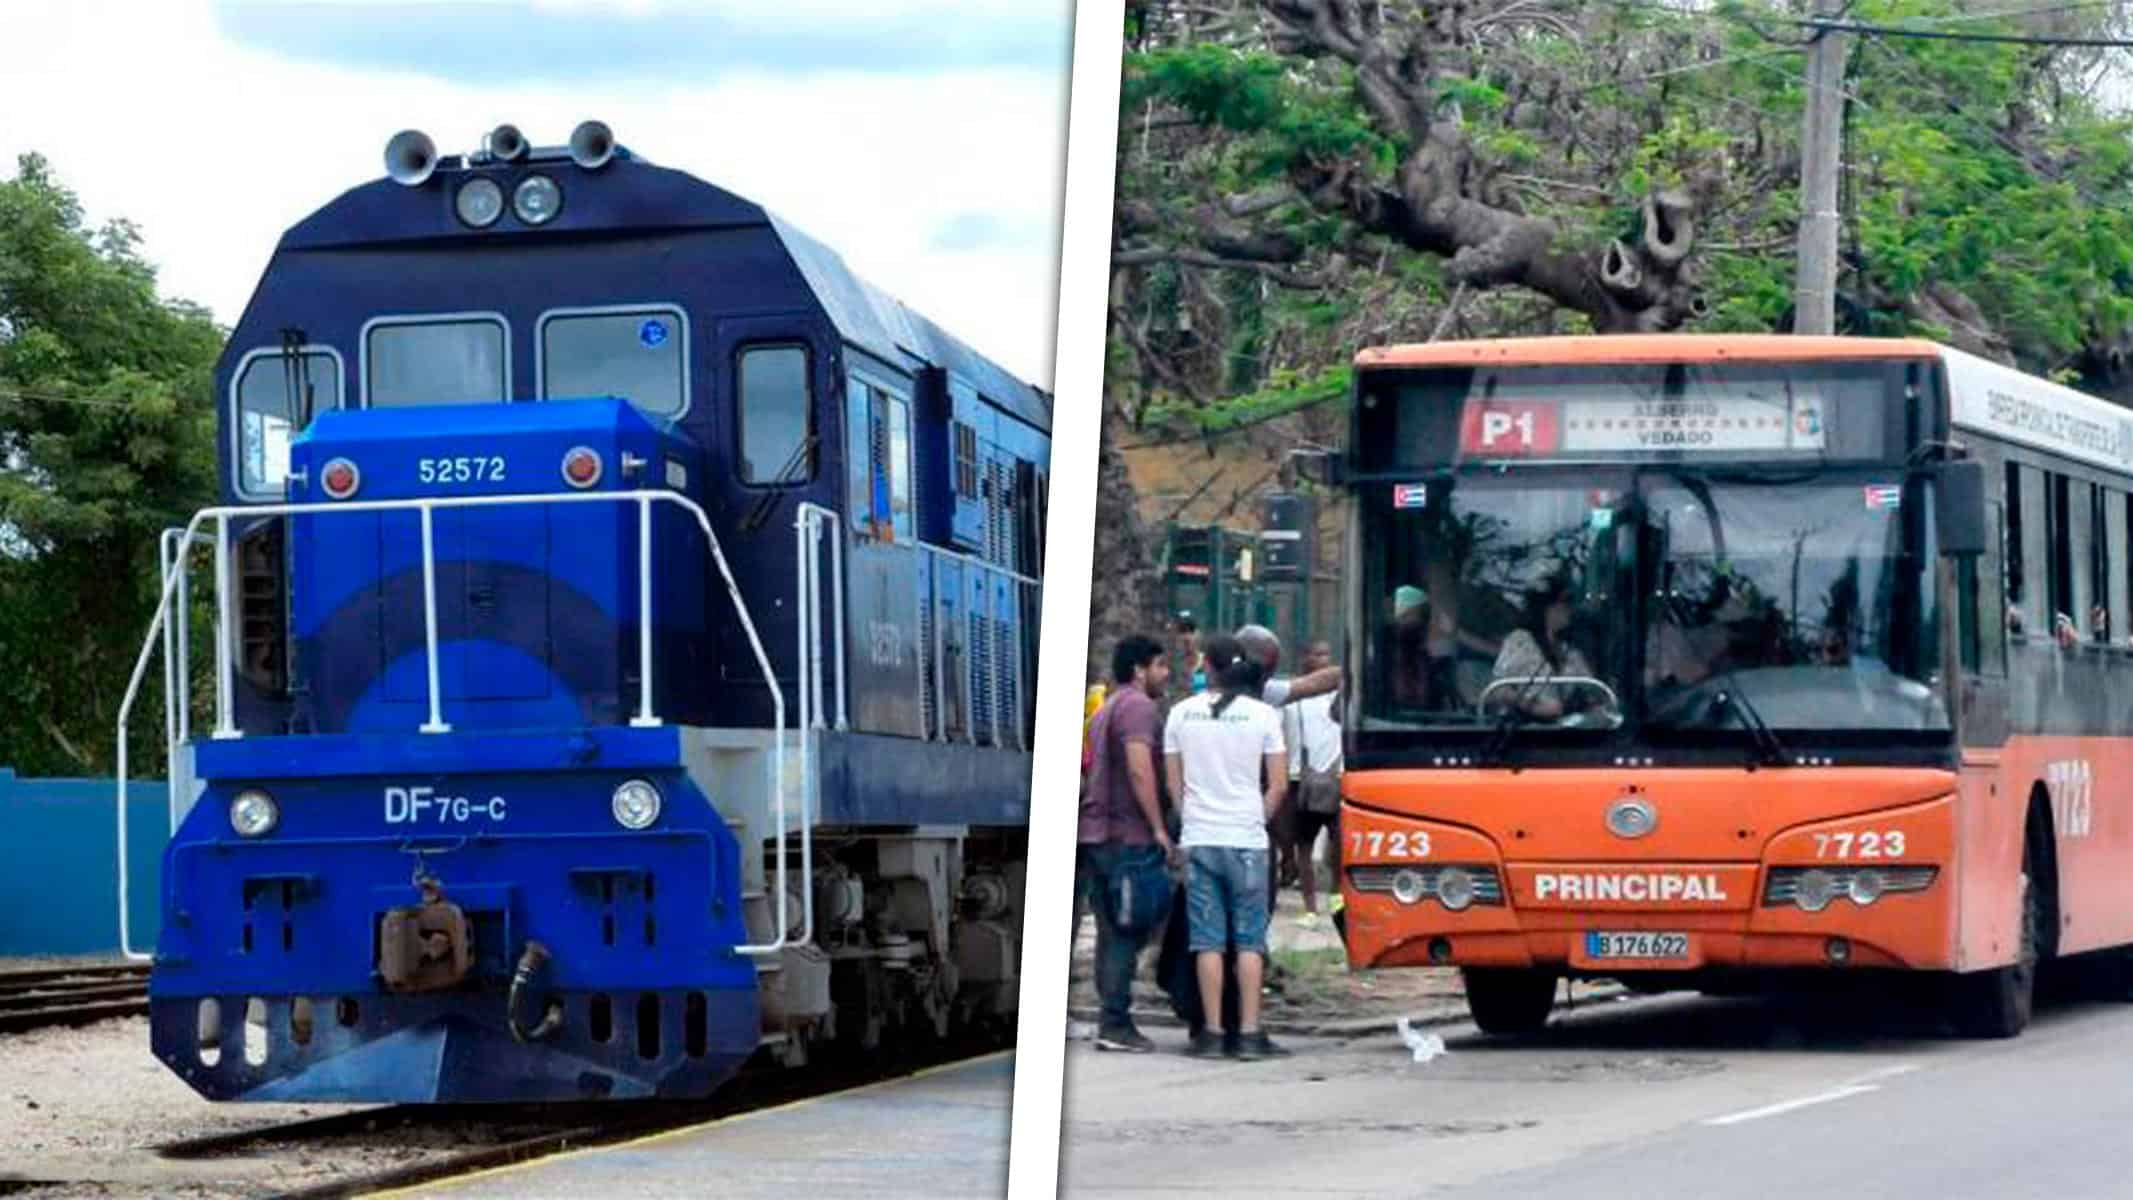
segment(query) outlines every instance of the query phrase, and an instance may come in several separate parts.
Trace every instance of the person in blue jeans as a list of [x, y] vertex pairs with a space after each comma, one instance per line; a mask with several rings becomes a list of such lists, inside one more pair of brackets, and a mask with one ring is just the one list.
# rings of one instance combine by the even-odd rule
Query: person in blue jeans
[[1117, 686], [1090, 722], [1091, 760], [1081, 799], [1077, 852], [1097, 927], [1096, 972], [1101, 1011], [1096, 1043], [1099, 1050], [1149, 1052], [1155, 1044], [1138, 1031], [1131, 1017], [1131, 990], [1140, 952], [1168, 914], [1171, 901], [1170, 865], [1177, 852], [1168, 831], [1158, 794], [1155, 753], [1160, 726], [1156, 702], [1168, 684], [1169, 666], [1165, 647], [1153, 637], [1131, 635], [1120, 640], [1113, 651], [1112, 674]]
[[[1208, 639], [1203, 652], [1213, 688], [1174, 706], [1164, 728], [1165, 765], [1172, 793], [1181, 798], [1181, 844], [1186, 855], [1188, 937], [1208, 1025], [1194, 1032], [1186, 1053], [1200, 1058], [1220, 1054], [1247, 1060], [1287, 1054], [1267, 1036], [1260, 1021], [1269, 914], [1270, 846], [1266, 825], [1282, 801], [1287, 781], [1286, 749], [1278, 710], [1254, 697], [1264, 680], [1261, 666], [1233, 636], [1219, 635]], [[1222, 1030], [1224, 956], [1234, 949], [1238, 995], [1236, 1028]]]

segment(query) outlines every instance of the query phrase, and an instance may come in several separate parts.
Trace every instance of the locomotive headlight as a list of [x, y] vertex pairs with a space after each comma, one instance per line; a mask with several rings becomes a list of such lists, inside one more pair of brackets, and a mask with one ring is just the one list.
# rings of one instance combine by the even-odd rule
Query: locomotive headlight
[[491, 178], [478, 176], [470, 180], [459, 189], [455, 198], [455, 211], [461, 222], [475, 228], [484, 228], [495, 222], [504, 210], [504, 197], [500, 185]]
[[655, 786], [647, 781], [633, 778], [616, 787], [612, 800], [612, 812], [618, 823], [627, 829], [640, 830], [647, 828], [658, 818], [661, 810], [661, 797]]
[[553, 219], [559, 212], [562, 201], [560, 189], [552, 179], [542, 175], [530, 175], [519, 183], [513, 194], [513, 209], [519, 219], [529, 225], [542, 225]]
[[247, 789], [239, 792], [232, 800], [229, 809], [231, 826], [242, 837], [260, 837], [272, 831], [278, 823], [278, 806], [267, 792], [257, 789]]

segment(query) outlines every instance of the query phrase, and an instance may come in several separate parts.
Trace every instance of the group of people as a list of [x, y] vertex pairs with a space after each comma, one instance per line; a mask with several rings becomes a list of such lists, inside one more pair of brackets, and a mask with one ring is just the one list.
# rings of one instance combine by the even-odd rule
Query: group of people
[[1186, 1054], [1256, 1059], [1287, 1053], [1269, 1038], [1260, 1019], [1269, 922], [1279, 882], [1277, 849], [1293, 844], [1310, 908], [1316, 903], [1311, 847], [1320, 831], [1331, 827], [1337, 863], [1340, 739], [1331, 703], [1342, 677], [1323, 642], [1310, 648], [1304, 674], [1277, 678], [1282, 645], [1272, 632], [1258, 625], [1206, 637], [1184, 622], [1173, 632], [1191, 675], [1187, 694], [1165, 708], [1171, 688], [1171, 650], [1155, 637], [1130, 634], [1112, 648], [1111, 687], [1087, 723], [1078, 843], [1077, 890], [1097, 921], [1096, 980], [1101, 1003], [1097, 1048], [1145, 1053], [1156, 1048], [1132, 1019], [1131, 992], [1142, 951], [1162, 932], [1165, 952], [1158, 973], [1189, 1030]]

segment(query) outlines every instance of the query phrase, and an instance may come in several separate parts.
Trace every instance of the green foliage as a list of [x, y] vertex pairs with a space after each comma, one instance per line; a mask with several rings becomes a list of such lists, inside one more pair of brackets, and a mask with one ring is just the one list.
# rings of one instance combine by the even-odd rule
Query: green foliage
[[1149, 422], [1164, 425], [1187, 425], [1197, 434], [1212, 435], [1260, 424], [1276, 418], [1309, 409], [1346, 397], [1352, 384], [1352, 368], [1345, 363], [1315, 370], [1274, 369], [1261, 388], [1205, 406], [1194, 405], [1166, 397], [1150, 403], [1144, 415]]
[[1173, 105], [1203, 125], [1245, 137], [1234, 151], [1243, 173], [1258, 179], [1274, 178], [1300, 162], [1354, 157], [1372, 161], [1389, 170], [1397, 156], [1397, 145], [1370, 125], [1355, 98], [1353, 76], [1342, 72], [1328, 82], [1296, 73], [1282, 58], [1266, 51], [1239, 51], [1223, 45], [1199, 44], [1127, 55], [1122, 86], [1122, 128], [1130, 128], [1135, 113], [1152, 100]]
[[113, 718], [152, 606], [159, 532], [213, 499], [215, 462], [210, 375], [225, 336], [198, 307], [157, 297], [154, 270], [140, 255], [138, 231], [122, 220], [91, 230], [77, 200], [35, 154], [20, 159], [16, 178], [0, 182], [0, 678], [6, 678], [9, 702], [0, 706], [0, 762], [26, 773], [84, 774], [110, 769]]
[[[2120, 53], [1882, 37], [1854, 39], [1847, 76], [1842, 290], [1857, 333], [2003, 339], [2029, 370], [2061, 371], [2091, 347], [2133, 333], [2133, 118], [2110, 70], [2123, 70]], [[1553, 7], [1561, 22], [1503, 23], [1433, 58], [1441, 66], [1408, 81], [1413, 97], [1464, 137], [1463, 194], [1556, 223], [1555, 245], [1597, 254], [1609, 239], [1638, 237], [1644, 197], [1674, 187], [1697, 196], [1695, 270], [1709, 307], [1698, 328], [1732, 331], [1780, 330], [1793, 302], [1802, 56], [1776, 41], [1799, 11], [1789, 0], [1726, 0], [1700, 12], [1629, 3]], [[1257, 274], [1240, 290], [1208, 284], [1204, 267], [1140, 274], [1123, 303], [1160, 330], [1169, 373], [1142, 371], [1149, 387], [1187, 376], [1200, 394], [1228, 397], [1200, 407], [1168, 394], [1145, 406], [1145, 419], [1195, 434], [1243, 427], [1324, 395], [1360, 344], [1427, 337], [1444, 311], [1443, 248], [1390, 244], [1355, 226], [1351, 214], [1298, 201], [1253, 217], [1305, 248], [1289, 275], [1335, 278], [1322, 290], [1289, 291]], [[1396, 187], [1409, 133], [1376, 125], [1350, 70], [1334, 57], [1288, 57], [1231, 24], [1214, 41], [1157, 32], [1126, 58], [1120, 193], [1159, 213], [1187, 213], [1282, 181]], [[2133, 20], [2100, 6], [2057, 14], [2050, 24], [1985, 18], [1963, 0], [1859, 0], [1849, 15], [1885, 25], [1962, 16], [1964, 29], [2128, 36]], [[1591, 318], [1511, 288], [1467, 299], [1457, 336], [1588, 331]], [[1952, 293], [1978, 305], [1984, 328], [1937, 329], [1918, 316]], [[1386, 6], [1386, 46], [1433, 38], [1421, 7]]]

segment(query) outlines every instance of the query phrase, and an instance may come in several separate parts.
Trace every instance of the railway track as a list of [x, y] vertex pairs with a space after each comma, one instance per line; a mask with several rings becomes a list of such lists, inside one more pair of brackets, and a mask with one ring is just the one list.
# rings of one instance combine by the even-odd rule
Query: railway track
[[0, 972], [0, 1033], [15, 1033], [49, 1026], [78, 1025], [115, 1017], [143, 1015], [148, 1012], [148, 969], [145, 965], [65, 967]]
[[326, 1155], [335, 1147], [384, 1142], [435, 1148], [412, 1161], [273, 1193], [280, 1200], [334, 1200], [424, 1184], [565, 1151], [618, 1142], [900, 1077], [922, 1069], [973, 1058], [1012, 1046], [1012, 1037], [956, 1038], [925, 1051], [804, 1070], [746, 1070], [716, 1096], [707, 1100], [614, 1102], [561, 1105], [395, 1105], [165, 1143], [155, 1153], [195, 1175], [217, 1162], [243, 1163], [286, 1154]]

